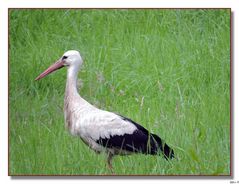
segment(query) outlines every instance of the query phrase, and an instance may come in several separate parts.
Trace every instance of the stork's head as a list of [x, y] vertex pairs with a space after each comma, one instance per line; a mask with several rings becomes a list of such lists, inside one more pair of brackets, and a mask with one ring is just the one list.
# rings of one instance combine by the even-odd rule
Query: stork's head
[[74, 70], [78, 70], [79, 68], [83, 63], [83, 61], [79, 52], [75, 50], [70, 50], [66, 52], [65, 52], [62, 57], [47, 69], [36, 78], [35, 80], [39, 80], [44, 77], [53, 72], [63, 67], [73, 68]]

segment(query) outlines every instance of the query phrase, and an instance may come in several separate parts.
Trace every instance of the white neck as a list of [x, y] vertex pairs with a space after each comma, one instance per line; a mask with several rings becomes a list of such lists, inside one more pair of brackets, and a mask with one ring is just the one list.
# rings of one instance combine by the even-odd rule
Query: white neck
[[74, 67], [70, 66], [67, 70], [67, 77], [65, 93], [64, 107], [65, 119], [66, 126], [70, 129], [72, 128], [72, 124], [75, 124], [74, 113], [80, 112], [81, 110], [85, 111], [83, 110], [95, 109], [95, 107], [90, 104], [79, 95], [77, 88], [77, 76], [79, 68], [79, 65], [78, 67], [76, 66]]
[[79, 67], [75, 67], [71, 66], [67, 69], [67, 75], [66, 90], [66, 94], [71, 96], [72, 95], [79, 95], [77, 89], [77, 78]]

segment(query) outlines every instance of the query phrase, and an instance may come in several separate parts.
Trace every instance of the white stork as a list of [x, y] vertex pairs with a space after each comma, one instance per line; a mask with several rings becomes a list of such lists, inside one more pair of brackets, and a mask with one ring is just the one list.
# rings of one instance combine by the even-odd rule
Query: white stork
[[79, 136], [85, 144], [86, 144], [97, 153], [103, 152], [107, 152], [107, 164], [112, 172], [112, 159], [114, 155], [123, 155], [133, 153], [139, 153], [155, 155], [163, 155], [167, 160], [174, 158], [174, 151], [166, 144], [162, 141], [160, 137], [150, 132], [140, 125], [130, 119], [114, 113], [99, 109], [89, 103], [80, 96], [77, 89], [77, 74], [83, 63], [83, 61], [79, 52], [74, 50], [68, 51], [55, 63], [38, 76], [35, 80], [39, 80], [54, 71], [63, 67], [67, 67], [67, 79], [65, 92], [64, 107], [65, 123], [71, 134]]

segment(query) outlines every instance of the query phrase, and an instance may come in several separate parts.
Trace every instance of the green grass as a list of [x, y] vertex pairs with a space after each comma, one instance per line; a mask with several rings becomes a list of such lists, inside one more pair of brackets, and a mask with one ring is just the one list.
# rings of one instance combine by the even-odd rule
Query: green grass
[[176, 159], [168, 162], [161, 157], [141, 155], [119, 156], [114, 158], [113, 165], [116, 174], [175, 175], [230, 175], [230, 13], [229, 9], [219, 10], [156, 10], [94, 10], [32, 10], [10, 9], [9, 14], [10, 28], [9, 85], [9, 135], [10, 139], [9, 152], [9, 175], [36, 174], [53, 175], [111, 174], [105, 166], [106, 162], [106, 155], [102, 154], [98, 155], [91, 150], [77, 137], [72, 137], [64, 127], [63, 102], [66, 77], [66, 70], [62, 69], [38, 82], [33, 81], [36, 77], [66, 51], [72, 49], [80, 50], [84, 60], [84, 67], [78, 76], [83, 85], [79, 91], [86, 100], [102, 109], [117, 112], [134, 120], [160, 136], [175, 149]]

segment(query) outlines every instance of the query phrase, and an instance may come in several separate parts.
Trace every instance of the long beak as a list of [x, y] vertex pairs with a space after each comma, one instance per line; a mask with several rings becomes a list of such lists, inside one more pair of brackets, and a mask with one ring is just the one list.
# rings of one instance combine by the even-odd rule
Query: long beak
[[43, 78], [49, 74], [63, 67], [64, 67], [64, 63], [63, 63], [62, 59], [60, 59], [52, 65], [37, 77], [35, 80], [39, 80]]

